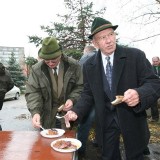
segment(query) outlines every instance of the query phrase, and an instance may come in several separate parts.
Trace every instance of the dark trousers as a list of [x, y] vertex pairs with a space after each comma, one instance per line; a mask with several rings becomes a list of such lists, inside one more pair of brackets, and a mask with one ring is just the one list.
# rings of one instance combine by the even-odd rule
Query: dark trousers
[[152, 103], [151, 110], [151, 115], [152, 119], [157, 120], [159, 119], [159, 115], [158, 106], [158, 101], [156, 102], [153, 104]]
[[[102, 160], [121, 160], [120, 147], [119, 149], [120, 141], [120, 132], [121, 134], [119, 127], [116, 122], [117, 121], [113, 120], [110, 125], [110, 126], [105, 129], [103, 144], [102, 153]], [[126, 158], [126, 160], [144, 160], [143, 153], [140, 153], [140, 154], [133, 158], [128, 157], [130, 156], [129, 154]], [[125, 146], [126, 150], [127, 153], [127, 148], [129, 147]]]
[[115, 120], [113, 120], [110, 125], [110, 126], [105, 129], [103, 144], [102, 153], [102, 160], [121, 160], [121, 158], [119, 146], [120, 140], [119, 142], [120, 138], [120, 130]]

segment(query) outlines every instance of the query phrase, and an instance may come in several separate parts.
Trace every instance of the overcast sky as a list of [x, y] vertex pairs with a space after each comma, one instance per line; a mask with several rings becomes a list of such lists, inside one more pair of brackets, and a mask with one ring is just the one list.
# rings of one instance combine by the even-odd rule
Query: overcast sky
[[[29, 40], [27, 36], [32, 35], [44, 36], [40, 29], [40, 25], [49, 25], [51, 21], [53, 23], [57, 13], [63, 14], [65, 9], [64, 7], [63, 0], [54, 1], [52, 0], [5, 0], [0, 2], [1, 9], [0, 10], [0, 19], [1, 23], [0, 28], [0, 46], [21, 47], [25, 47], [25, 52], [26, 56], [30, 55], [31, 56], [37, 57], [38, 48], [34, 47], [34, 45], [28, 43]], [[146, 35], [150, 32], [153, 32], [150, 26], [147, 30], [147, 26], [144, 30], [143, 27], [139, 28], [135, 27], [136, 26], [128, 22], [128, 17], [125, 15], [130, 15], [140, 4], [139, 0], [134, 0], [134, 7], [132, 3], [123, 8], [119, 0], [94, 0], [96, 11], [102, 7], [106, 6], [107, 10], [104, 17], [109, 20], [114, 24], [118, 24], [119, 26], [117, 30], [120, 40], [127, 43], [132, 41], [133, 39], [140, 38]], [[156, 38], [137, 43], [132, 43], [131, 45], [139, 48], [145, 52], [148, 59], [151, 60], [151, 56], [160, 56], [160, 47], [159, 43], [160, 41], [160, 37], [156, 37]], [[155, 0], [141, 0], [141, 4], [149, 2], [154, 1]], [[159, 28], [158, 25], [153, 27], [154, 30]], [[125, 5], [125, 1], [128, 0], [123, 0]]]
[[63, 0], [60, 0], [56, 1], [56, 5], [55, 6], [55, 1], [51, 0], [6, 0], [0, 2], [1, 9], [0, 10], [0, 19], [1, 23], [0, 28], [0, 46], [21, 47], [25, 47], [25, 54], [30, 55], [36, 57], [37, 53], [37, 48], [35, 48], [33, 44], [29, 44], [28, 42], [29, 40], [27, 36], [36, 35], [37, 35], [41, 34], [40, 25], [47, 25], [52, 21], [54, 21], [54, 19], [59, 11], [64, 10]]

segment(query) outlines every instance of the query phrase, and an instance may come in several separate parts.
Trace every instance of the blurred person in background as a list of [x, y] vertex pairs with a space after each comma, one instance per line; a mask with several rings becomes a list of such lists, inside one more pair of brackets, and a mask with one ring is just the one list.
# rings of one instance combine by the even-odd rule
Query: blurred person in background
[[[85, 157], [86, 146], [87, 140], [88, 142], [89, 132], [90, 130], [93, 125], [93, 124], [95, 121], [95, 111], [93, 107], [92, 109], [85, 117], [82, 122], [79, 123], [78, 128], [78, 139], [82, 142], [82, 146], [78, 151], [79, 157]], [[83, 55], [79, 61], [80, 66], [81, 64], [82, 70], [83, 68], [83, 64], [91, 57], [97, 52], [95, 47], [91, 45], [86, 45], [88, 46], [85, 46], [83, 53]], [[95, 144], [96, 142], [95, 138], [94, 140], [91, 141]]]
[[[158, 101], [157, 101], [151, 105], [151, 118], [148, 120], [151, 122], [158, 122], [159, 120], [159, 114], [158, 105]], [[157, 75], [160, 79], [160, 60], [158, 56], [154, 56], [156, 57], [152, 57], [152, 64], [153, 70], [156, 76]]]
[[[0, 111], [2, 108], [5, 96], [6, 93], [14, 87], [14, 83], [8, 70], [7, 71], [5, 67], [1, 62], [0, 65]], [[0, 130], [2, 130], [1, 125], [0, 126]]]
[[87, 45], [87, 47], [86, 45], [83, 51], [83, 54], [80, 60], [79, 59], [79, 63], [82, 67], [83, 69], [83, 65], [86, 61], [86, 60], [92, 56], [97, 52], [95, 47], [91, 45]]
[[160, 78], [160, 58], [157, 56], [152, 58], [152, 63], [153, 69], [155, 74]]

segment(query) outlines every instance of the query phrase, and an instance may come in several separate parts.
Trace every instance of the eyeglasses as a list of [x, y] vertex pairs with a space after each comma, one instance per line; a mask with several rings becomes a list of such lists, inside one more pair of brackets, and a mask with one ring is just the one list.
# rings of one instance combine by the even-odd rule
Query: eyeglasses
[[44, 60], [46, 64], [53, 63], [55, 63], [60, 60], [61, 56], [58, 57], [54, 59], [48, 60]]
[[110, 32], [109, 34], [98, 37], [96, 37], [96, 40], [101, 41], [103, 41], [107, 39], [111, 39], [116, 35], [115, 32]]
[[47, 63], [54, 63], [58, 60], [44, 60], [46, 64]]

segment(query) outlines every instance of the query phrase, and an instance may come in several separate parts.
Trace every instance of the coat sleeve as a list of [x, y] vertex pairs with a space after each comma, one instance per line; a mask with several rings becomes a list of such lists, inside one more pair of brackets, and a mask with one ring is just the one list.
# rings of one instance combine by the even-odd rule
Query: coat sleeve
[[77, 69], [75, 71], [76, 77], [76, 81], [74, 86], [72, 90], [71, 88], [72, 91], [69, 93], [68, 98], [72, 100], [74, 104], [76, 103], [79, 98], [81, 93], [83, 89], [83, 75], [82, 70], [80, 65], [77, 65]]
[[89, 114], [89, 112], [93, 106], [94, 102], [93, 96], [92, 93], [90, 86], [88, 82], [87, 75], [87, 73], [85, 65], [84, 64], [83, 71], [83, 75], [84, 87], [80, 97], [75, 105], [72, 110], [78, 115], [78, 120], [81, 121], [83, 120], [83, 116], [84, 118], [88, 112]]
[[138, 77], [139, 87], [134, 89], [138, 92], [140, 99], [140, 103], [134, 109], [135, 112], [140, 112], [144, 110], [149, 108], [153, 103], [157, 101], [157, 100], [160, 96], [160, 80], [154, 73], [152, 69], [152, 67], [150, 63], [146, 58], [144, 54], [140, 54], [138, 64], [137, 62]]
[[40, 88], [38, 76], [36, 74], [33, 68], [32, 69], [29, 76], [28, 81], [26, 83], [26, 91], [25, 96], [27, 104], [28, 109], [30, 112], [32, 116], [37, 113], [40, 114], [42, 109], [43, 103], [43, 98], [41, 92], [41, 88]]

